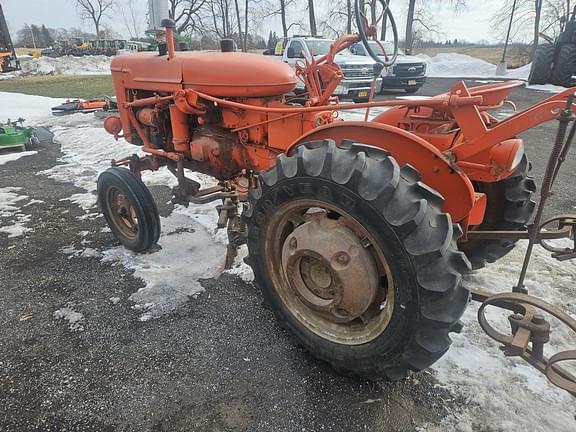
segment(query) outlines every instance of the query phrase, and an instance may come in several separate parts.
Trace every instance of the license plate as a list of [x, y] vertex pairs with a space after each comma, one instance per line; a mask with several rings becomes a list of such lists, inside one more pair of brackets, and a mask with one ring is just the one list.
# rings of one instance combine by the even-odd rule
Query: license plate
[[417, 81], [415, 80], [408, 80], [408, 85], [412, 86], [417, 85]]
[[368, 95], [368, 91], [364, 90], [365, 91], [359, 91], [358, 93], [358, 97], [367, 97]]

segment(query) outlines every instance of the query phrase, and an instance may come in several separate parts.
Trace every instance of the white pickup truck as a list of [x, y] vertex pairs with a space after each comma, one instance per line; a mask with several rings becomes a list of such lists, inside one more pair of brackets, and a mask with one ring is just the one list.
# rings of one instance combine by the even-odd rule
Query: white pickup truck
[[[335, 62], [342, 71], [344, 78], [332, 94], [336, 96], [352, 98], [356, 102], [366, 101], [368, 99], [373, 77], [373, 66], [375, 63], [371, 58], [354, 55], [349, 50], [345, 50], [336, 55]], [[305, 58], [310, 59], [313, 55], [317, 58], [327, 53], [333, 40], [326, 39], [318, 37], [295, 36], [293, 37], [279, 40], [273, 55], [277, 56], [284, 62], [295, 68], [296, 62]], [[297, 84], [296, 91], [302, 91], [305, 87], [303, 81], [299, 80]], [[376, 85], [376, 92], [380, 92], [382, 79], [378, 78]], [[265, 54], [272, 54], [272, 52], [265, 52]]]

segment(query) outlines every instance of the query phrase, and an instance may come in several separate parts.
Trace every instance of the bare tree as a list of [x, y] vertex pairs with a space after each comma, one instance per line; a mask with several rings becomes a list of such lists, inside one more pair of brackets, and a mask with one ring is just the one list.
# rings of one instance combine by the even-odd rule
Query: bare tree
[[331, 7], [327, 9], [323, 19], [320, 22], [321, 31], [326, 35], [340, 36], [344, 33], [351, 34], [353, 29], [352, 28], [354, 9], [353, 0], [335, 0], [330, 3]]
[[245, 0], [245, 4], [244, 17], [245, 22], [244, 29], [245, 29], [244, 36], [244, 42], [243, 47], [245, 52], [247, 51], [248, 47], [248, 24], [249, 0]]
[[405, 51], [409, 54], [412, 50], [415, 37], [422, 28], [429, 32], [438, 32], [437, 26], [430, 18], [431, 15], [429, 7], [433, 2], [438, 3], [449, 3], [455, 10], [457, 12], [466, 7], [466, 0], [436, 0], [432, 2], [423, 0], [409, 0], [406, 25], [405, 38]]
[[192, 32], [201, 26], [202, 18], [201, 20], [201, 15], [206, 5], [207, 0], [169, 0], [169, 17], [175, 21], [176, 25], [176, 32], [181, 33], [188, 31]]
[[282, 28], [283, 37], [287, 39], [289, 30], [293, 27], [302, 27], [301, 23], [297, 21], [288, 22], [287, 13], [288, 7], [297, 3], [297, 0], [276, 0], [271, 0], [265, 5], [263, 5], [262, 9], [263, 11], [262, 18], [268, 18], [274, 16], [280, 16]]
[[314, 0], [308, 0], [308, 8], [309, 18], [310, 32], [312, 36], [317, 36], [317, 31], [315, 15], [314, 6]]
[[120, 10], [123, 20], [124, 24], [127, 29], [129, 33], [131, 38], [135, 39], [139, 37], [142, 33], [142, 28], [144, 24], [143, 16], [139, 12], [137, 8], [134, 0], [125, 0], [123, 4], [120, 6]]
[[97, 37], [97, 39], [100, 39], [100, 34], [101, 20], [113, 6], [113, 0], [76, 0], [78, 9], [80, 14], [83, 19], [87, 19], [92, 21], [94, 25]]
[[411, 54], [413, 42], [413, 31], [414, 17], [416, 4], [416, 0], [409, 0], [405, 33], [405, 50], [407, 54]]
[[570, 7], [573, 7], [570, 0], [548, 0], [543, 4], [542, 23], [540, 30], [541, 33], [553, 38], [554, 39], [559, 36], [560, 33], [564, 31], [566, 23], [572, 11]]
[[[532, 53], [534, 52], [538, 44], [540, 33], [540, 24], [542, 16], [543, 0], [517, 0], [512, 24], [511, 39], [517, 37], [523, 33], [524, 29], [532, 26]], [[495, 31], [500, 33], [503, 37], [507, 28], [514, 2], [511, 0], [504, 0], [502, 7], [494, 15], [492, 19], [492, 26]]]
[[240, 16], [240, 12], [238, 0], [234, 0], [237, 20], [238, 32], [238, 39], [243, 51], [245, 52], [246, 51], [246, 47], [244, 45], [244, 40], [242, 36], [242, 27], [241, 23], [242, 23]]

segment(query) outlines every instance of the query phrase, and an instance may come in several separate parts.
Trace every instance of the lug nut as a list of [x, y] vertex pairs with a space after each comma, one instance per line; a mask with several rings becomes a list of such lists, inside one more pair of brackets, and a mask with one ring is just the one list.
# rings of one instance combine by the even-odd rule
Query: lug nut
[[336, 257], [336, 260], [339, 264], [344, 265], [348, 264], [348, 263], [350, 260], [350, 258], [348, 254], [344, 252], [340, 252]]

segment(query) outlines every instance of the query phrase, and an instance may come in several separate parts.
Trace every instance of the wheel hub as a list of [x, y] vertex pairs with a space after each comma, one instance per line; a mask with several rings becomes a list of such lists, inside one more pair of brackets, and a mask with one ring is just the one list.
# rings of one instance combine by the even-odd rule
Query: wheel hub
[[321, 217], [301, 224], [286, 238], [282, 251], [282, 266], [291, 288], [303, 303], [316, 313], [333, 322], [340, 323], [349, 322], [361, 316], [374, 301], [378, 287], [378, 272], [372, 256], [363, 246], [361, 241], [353, 231], [336, 220]]

